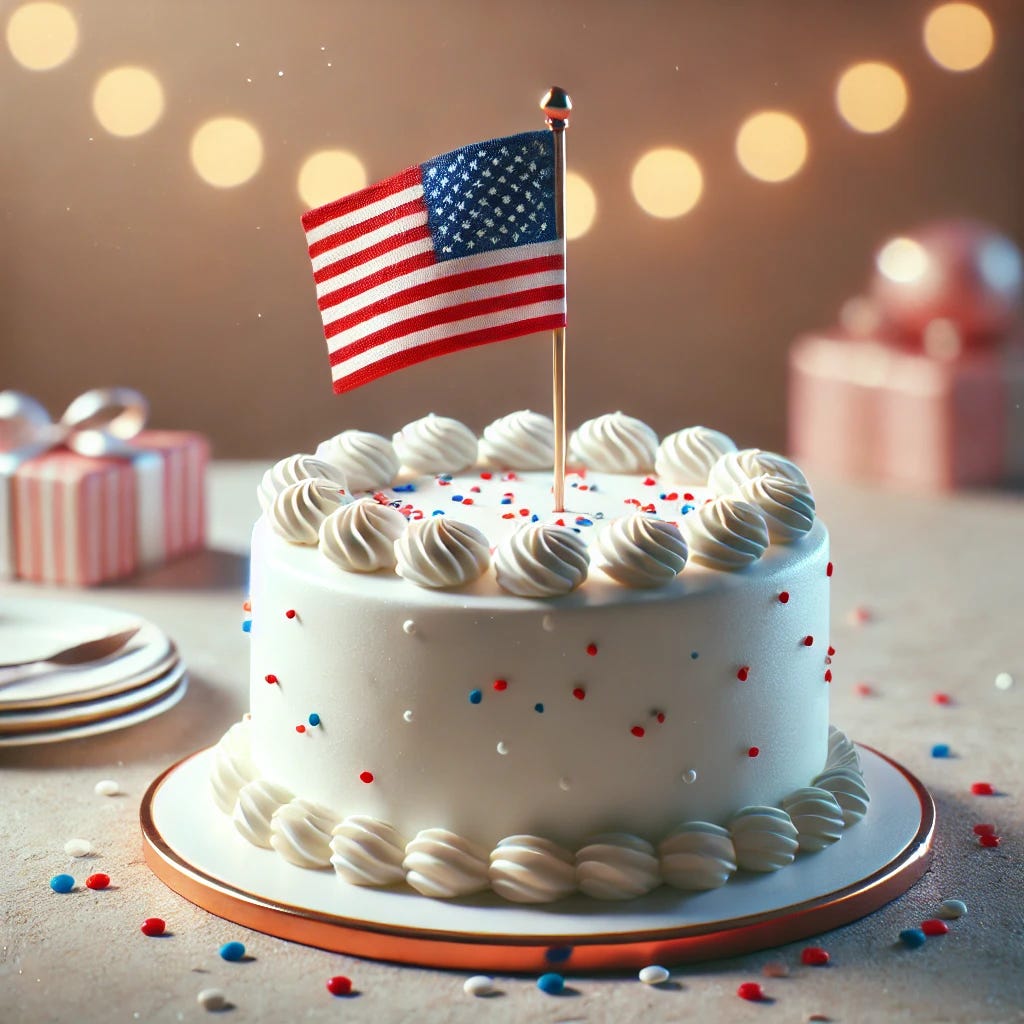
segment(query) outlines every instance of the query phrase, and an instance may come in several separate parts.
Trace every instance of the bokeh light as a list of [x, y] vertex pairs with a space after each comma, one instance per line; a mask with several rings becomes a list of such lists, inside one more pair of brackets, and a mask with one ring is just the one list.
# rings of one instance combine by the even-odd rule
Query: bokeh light
[[329, 149], [313, 153], [304, 161], [298, 175], [297, 187], [300, 198], [310, 208], [318, 207], [365, 187], [368, 183], [366, 170], [359, 158], [345, 149]]
[[566, 173], [564, 184], [566, 211], [565, 233], [567, 240], [579, 238], [589, 231], [596, 217], [597, 204], [595, 191], [582, 175], [571, 171]]
[[877, 62], [862, 62], [847, 68], [842, 74], [837, 84], [835, 96], [837, 107], [844, 120], [855, 130], [865, 133], [879, 133], [887, 131], [897, 124], [907, 109], [908, 93], [906, 84], [901, 74], [889, 65]]
[[703, 175], [699, 164], [691, 154], [681, 149], [665, 147], [648, 151], [635, 164], [631, 178], [631, 188], [636, 201], [646, 213], [659, 218], [675, 218], [690, 212], [698, 202], [703, 192]]
[[794, 176], [802, 167], [807, 159], [808, 149], [807, 136], [800, 122], [790, 114], [780, 111], [768, 110], [753, 114], [741, 125], [736, 140], [736, 155], [741, 165], [749, 175], [766, 182], [781, 182]]
[[125, 66], [110, 70], [100, 77], [94, 89], [92, 101], [94, 114], [102, 127], [115, 136], [130, 137], [145, 133], [157, 123], [164, 111], [164, 94], [160, 82], [152, 72], [140, 67]]
[[223, 188], [234, 187], [245, 183], [255, 175], [261, 166], [263, 157], [263, 145], [259, 133], [251, 123], [240, 118], [227, 116], [211, 119], [203, 123], [193, 136], [191, 144], [191, 161], [199, 176], [210, 185]]
[[994, 30], [991, 22], [985, 12], [974, 4], [962, 2], [952, 2], [939, 5], [930, 12], [925, 20], [923, 33], [926, 50], [935, 62], [947, 70], [958, 72], [971, 70], [981, 65], [991, 53], [994, 45]]
[[74, 15], [62, 4], [42, 1], [22, 4], [14, 10], [7, 22], [6, 33], [7, 44], [15, 60], [24, 67], [31, 70], [48, 70], [63, 64], [75, 51], [78, 41], [78, 28]]
[[918, 281], [924, 276], [928, 266], [928, 255], [924, 247], [918, 242], [906, 237], [896, 237], [887, 242], [877, 254], [876, 263], [879, 272], [890, 281], [897, 283], [912, 283]]

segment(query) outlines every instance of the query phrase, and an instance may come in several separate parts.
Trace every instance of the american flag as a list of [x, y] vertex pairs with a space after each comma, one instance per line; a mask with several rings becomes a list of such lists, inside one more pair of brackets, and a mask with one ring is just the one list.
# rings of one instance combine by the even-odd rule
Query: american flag
[[328, 348], [335, 393], [345, 392], [391, 372], [446, 353], [566, 325], [564, 239], [558, 237], [555, 224], [554, 149], [550, 131], [543, 130], [484, 142], [447, 153], [302, 216]]

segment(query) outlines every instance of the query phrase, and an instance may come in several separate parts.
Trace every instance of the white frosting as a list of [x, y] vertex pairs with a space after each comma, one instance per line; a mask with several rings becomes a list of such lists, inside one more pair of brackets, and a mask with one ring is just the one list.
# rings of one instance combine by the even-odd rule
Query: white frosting
[[810, 488], [804, 483], [766, 474], [746, 481], [742, 485], [739, 493], [744, 500], [760, 508], [764, 516], [771, 541], [778, 543], [792, 543], [807, 533], [813, 525], [815, 516], [815, 503]]
[[552, 468], [554, 457], [554, 424], [550, 417], [527, 410], [522, 410], [497, 419], [485, 428], [479, 451], [489, 464], [501, 469], [522, 470], [540, 470]]
[[466, 895], [487, 889], [489, 884], [488, 854], [486, 850], [448, 830], [441, 828], [430, 828], [422, 831], [408, 844], [403, 864], [408, 884], [424, 895], [443, 899]]
[[767, 806], [753, 806], [742, 809], [729, 823], [728, 828], [733, 841], [738, 867], [748, 871], [767, 872], [778, 870], [792, 863], [798, 849], [798, 833], [788, 814], [780, 809]]
[[720, 826], [705, 822], [692, 822], [681, 825], [659, 844], [661, 875], [666, 883], [683, 890], [709, 890], [723, 886], [737, 869], [735, 850], [729, 832]]
[[442, 516], [434, 516], [411, 524], [394, 544], [398, 575], [421, 587], [430, 588], [447, 588], [463, 586], [479, 578], [487, 569], [490, 563], [490, 554], [487, 539], [483, 533], [474, 527]]
[[867, 812], [869, 801], [869, 795], [860, 772], [851, 767], [828, 768], [813, 779], [812, 785], [830, 792], [836, 800], [841, 810], [844, 826], [849, 827], [861, 820]]
[[490, 885], [493, 890], [508, 901], [520, 903], [546, 903], [559, 899], [573, 892], [576, 886], [576, 875], [572, 853], [549, 840], [533, 836], [519, 835], [502, 839], [490, 855]]
[[233, 823], [241, 835], [254, 845], [263, 848], [271, 849], [271, 821], [275, 812], [292, 799], [292, 793], [283, 787], [262, 779], [256, 779], [241, 788], [233, 813]]
[[351, 884], [365, 886], [386, 886], [402, 882], [406, 876], [403, 867], [406, 842], [391, 825], [369, 816], [355, 815], [346, 818], [333, 829], [330, 847], [332, 853], [330, 861], [340, 879]]
[[654, 889], [660, 882], [659, 862], [653, 846], [639, 837], [618, 833], [595, 836], [576, 854], [576, 875], [578, 888], [586, 894], [601, 900], [624, 900], [638, 897]]
[[720, 497], [707, 502], [688, 515], [684, 521], [687, 528], [691, 561], [706, 567], [722, 571], [736, 571], [744, 569], [761, 558], [769, 544], [769, 537], [764, 515], [758, 507], [732, 497]]
[[653, 470], [658, 446], [658, 438], [654, 431], [641, 421], [620, 412], [603, 415], [585, 422], [570, 437], [570, 453], [574, 462], [581, 463], [590, 469], [613, 473], [646, 473]]
[[826, 770], [846, 767], [851, 768], [859, 773], [861, 769], [861, 765], [859, 755], [854, 744], [843, 732], [831, 724], [828, 731], [828, 749], [826, 763]]
[[737, 450], [734, 442], [727, 435], [703, 426], [692, 426], [669, 435], [663, 439], [656, 454], [655, 467], [657, 473], [666, 483], [689, 484], [701, 486], [706, 485], [711, 468], [722, 455]]
[[256, 777], [257, 772], [250, 755], [249, 722], [247, 718], [233, 725], [217, 744], [214, 753], [214, 764], [210, 778], [215, 803], [226, 814], [232, 814], [240, 789]]
[[800, 851], [815, 852], [835, 843], [841, 838], [844, 824], [842, 811], [834, 796], [825, 789], [811, 786], [799, 789], [782, 799], [781, 806], [789, 815], [797, 831]]
[[310, 478], [287, 486], [282, 489], [265, 513], [274, 531], [292, 544], [315, 546], [318, 542], [319, 529], [325, 518], [335, 509], [351, 500], [335, 482], [325, 478]]
[[315, 456], [301, 453], [289, 456], [279, 461], [265, 472], [257, 491], [257, 495], [261, 509], [265, 512], [271, 507], [279, 494], [287, 487], [307, 479], [319, 478], [329, 480], [337, 484], [339, 488], [347, 489], [349, 485], [343, 472], [337, 467]]
[[425, 417], [408, 424], [393, 436], [394, 448], [402, 463], [414, 472], [430, 474], [459, 472], [475, 463], [478, 456], [478, 444], [476, 436], [467, 426], [452, 418], [438, 416], [432, 413]]
[[590, 559], [586, 543], [579, 535], [568, 528], [542, 523], [525, 525], [501, 544], [495, 552], [495, 568], [498, 585], [504, 590], [519, 597], [544, 598], [565, 595], [580, 586], [587, 577]]
[[708, 487], [717, 495], [737, 494], [746, 481], [764, 475], [779, 476], [801, 484], [807, 484], [805, 476], [795, 464], [779, 454], [754, 448], [724, 453], [713, 465], [708, 476]]
[[270, 845], [282, 858], [299, 867], [308, 868], [326, 867], [331, 861], [330, 836], [337, 822], [331, 811], [317, 804], [299, 799], [294, 799], [274, 812], [271, 821]]
[[390, 485], [398, 474], [400, 461], [392, 443], [386, 438], [374, 433], [358, 430], [347, 430], [320, 444], [316, 452], [317, 457], [339, 468], [343, 474], [350, 492], [374, 490]]
[[369, 498], [361, 498], [335, 510], [323, 520], [319, 532], [319, 549], [326, 558], [347, 572], [367, 573], [395, 567], [395, 542], [406, 529], [406, 519], [398, 510]]
[[672, 581], [685, 566], [689, 547], [676, 524], [653, 518], [643, 513], [635, 513], [613, 521], [599, 533], [597, 546], [602, 557], [601, 567], [605, 573], [623, 585], [634, 588], [650, 588], [662, 586]]

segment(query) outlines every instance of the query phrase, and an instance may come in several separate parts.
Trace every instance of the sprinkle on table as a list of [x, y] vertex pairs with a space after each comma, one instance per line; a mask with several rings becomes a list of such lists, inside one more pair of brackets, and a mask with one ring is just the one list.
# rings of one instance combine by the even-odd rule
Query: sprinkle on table
[[937, 692], [932, 695], [932, 702], [937, 705], [942, 706], [950, 706], [953, 702], [952, 698], [948, 693], [942, 692]]
[[365, 770], [360, 773], [359, 778], [362, 783], [366, 784], [370, 784], [374, 782], [374, 777], [373, 773], [367, 770]]
[[470, 691], [468, 698], [469, 702], [474, 705], [479, 705], [482, 700], [482, 691], [479, 689], [474, 689]]
[[496, 679], [493, 683], [493, 690], [500, 692], [507, 690], [508, 686], [507, 680], [503, 679]]
[[981, 835], [978, 840], [980, 846], [986, 848], [997, 848], [1000, 846], [1001, 840], [999, 836], [995, 835]]
[[277, 684], [279, 681], [278, 677], [274, 674], [270, 673], [270, 674], [265, 675], [265, 682], [272, 685]]
[[289, 609], [285, 611], [285, 617], [290, 620], [297, 618], [297, 613], [295, 609]]
[[979, 836], [996, 834], [994, 824], [980, 823], [973, 826], [973, 830], [974, 834]]
[[308, 722], [310, 726], [316, 727], [321, 724], [321, 719], [319, 713], [311, 713], [308, 717]]
[[164, 935], [166, 928], [166, 924], [164, 920], [160, 918], [153, 917], [144, 919], [140, 929], [145, 936], [152, 937], [156, 937]]
[[104, 873], [95, 873], [88, 876], [85, 883], [88, 889], [99, 890], [107, 889], [110, 884], [110, 877]]
[[790, 968], [784, 961], [771, 961], [762, 966], [762, 974], [767, 977], [772, 978], [784, 978], [790, 976]]
[[943, 743], [937, 743], [932, 746], [931, 751], [932, 758], [947, 759], [951, 756], [951, 750], [949, 744]]
[[645, 735], [645, 730], [642, 726], [638, 725], [634, 725], [630, 730], [631, 734], [635, 737], [639, 738], [643, 738]]
[[759, 747], [755, 746], [748, 747], [747, 756], [752, 759], [758, 757], [760, 753]]
[[229, 941], [221, 946], [219, 950], [219, 954], [222, 959], [229, 962], [235, 962], [239, 961], [245, 956], [246, 948], [242, 942], [238, 941]]
[[1014, 684], [1014, 678], [1009, 672], [1001, 672], [996, 675], [994, 682], [995, 687], [1002, 691], [1008, 691]]
[[638, 974], [638, 980], [642, 983], [648, 985], [659, 985], [669, 980], [670, 976], [670, 971], [663, 966], [652, 964], [641, 969]]
[[990, 796], [995, 795], [995, 788], [990, 782], [981, 781], [972, 783], [970, 790], [973, 795], [980, 796]]
[[903, 945], [909, 949], [916, 949], [922, 946], [926, 941], [926, 936], [923, 930], [919, 928], [909, 928], [902, 930], [899, 934], [899, 938]]
[[50, 888], [56, 893], [61, 894], [66, 894], [72, 891], [75, 886], [75, 878], [69, 874], [63, 873], [54, 876], [50, 879], [49, 884]]
[[869, 697], [874, 695], [874, 690], [870, 683], [861, 682], [854, 685], [854, 691], [857, 696], [864, 697]]
[[64, 851], [69, 857], [78, 858], [85, 857], [93, 852], [93, 848], [92, 843], [88, 840], [80, 838], [72, 838], [65, 842], [64, 847]]
[[787, 591], [783, 591], [778, 594], [778, 601], [783, 604], [787, 604], [790, 599], [790, 593]]
[[302, 734], [306, 733], [307, 729], [305, 724], [301, 724], [296, 725], [295, 728], [296, 733]]
[[94, 793], [99, 796], [106, 796], [108, 797], [116, 795], [121, 791], [119, 785], [115, 780], [109, 779], [104, 779], [97, 782], [94, 787]]
[[197, 996], [197, 1003], [204, 1009], [211, 1012], [218, 1012], [227, 1009], [228, 1005], [227, 997], [223, 990], [215, 988], [208, 988], [200, 991]]
[[484, 997], [492, 995], [495, 991], [495, 983], [492, 977], [484, 975], [475, 975], [466, 979], [463, 985], [463, 989], [466, 994], [476, 997]]
[[352, 994], [353, 985], [351, 979], [345, 976], [335, 976], [328, 979], [326, 983], [326, 988], [331, 995], [338, 996], [346, 996]]
[[596, 656], [598, 652], [598, 645], [592, 642], [588, 644], [586, 648], [586, 652], [588, 656]]
[[801, 951], [801, 963], [807, 966], [813, 966], [820, 967], [828, 965], [830, 961], [830, 955], [824, 948], [812, 946], [806, 947]]
[[942, 901], [940, 907], [940, 913], [942, 917], [949, 919], [958, 919], [968, 913], [968, 909], [966, 903], [962, 900], [950, 898]]
[[565, 986], [565, 980], [563, 976], [557, 973], [550, 972], [541, 975], [537, 981], [537, 988], [546, 994], [553, 995], [559, 995], [563, 993]]
[[754, 1002], [763, 1001], [765, 997], [764, 991], [761, 985], [756, 982], [748, 981], [740, 984], [736, 991], [738, 997], [745, 1000]]
[[949, 930], [948, 925], [940, 919], [932, 918], [922, 922], [920, 927], [924, 934], [929, 937], [934, 937], [947, 934]]
[[748, 681], [750, 669], [749, 666], [741, 666], [737, 672], [736, 676], [739, 681], [744, 682]]
[[586, 696], [586, 689], [582, 686], [576, 686], [572, 691], [572, 696], [579, 701], [583, 701]]
[[809, 647], [813, 645], [814, 639], [812, 635], [806, 635], [802, 641], [803, 646]]

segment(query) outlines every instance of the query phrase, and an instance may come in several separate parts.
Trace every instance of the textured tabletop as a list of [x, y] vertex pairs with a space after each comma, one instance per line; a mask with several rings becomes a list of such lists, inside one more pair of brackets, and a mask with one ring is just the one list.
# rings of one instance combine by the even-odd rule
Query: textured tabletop
[[[817, 481], [818, 509], [831, 528], [834, 560], [832, 642], [837, 649], [832, 718], [853, 737], [896, 758], [927, 783], [939, 809], [934, 865], [910, 891], [870, 917], [812, 940], [832, 954], [828, 968], [800, 966], [801, 943], [730, 960], [677, 968], [668, 986], [645, 987], [634, 976], [573, 978], [562, 997], [542, 994], [532, 978], [497, 977], [497, 995], [483, 1000], [463, 993], [464, 974], [390, 966], [309, 949], [238, 928], [191, 905], [154, 879], [142, 860], [138, 804], [151, 778], [187, 753], [214, 742], [247, 707], [247, 638], [240, 628], [246, 581], [248, 536], [262, 464], [216, 464], [212, 475], [210, 551], [129, 584], [76, 592], [0, 583], [0, 597], [45, 595], [134, 610], [163, 626], [180, 645], [193, 679], [186, 700], [162, 717], [123, 732], [63, 744], [0, 750], [0, 1022], [187, 1021], [207, 1018], [195, 999], [201, 988], [223, 988], [232, 1006], [221, 1015], [236, 1021], [480, 1021], [595, 1022], [705, 1020], [805, 1021], [815, 1013], [836, 1021], [1024, 1021], [1024, 613], [1024, 497], [1016, 494], [924, 499]], [[944, 935], [913, 951], [895, 944], [899, 932], [933, 916], [944, 898], [962, 898], [970, 911]], [[112, 889], [57, 895], [47, 887], [51, 875], [109, 873]], [[96, 851], [87, 861], [71, 861], [62, 848], [70, 837], [88, 838]], [[252, 959], [228, 964], [217, 955], [222, 942], [243, 940]], [[754, 1004], [736, 998], [738, 984], [758, 980], [772, 1001]], [[150, 915], [165, 918], [170, 936], [157, 940], [142, 936], [138, 925]], [[351, 977], [356, 993], [340, 999], [326, 992], [325, 981], [336, 974]], [[994, 824], [1002, 843], [983, 849], [971, 829], [980, 822]], [[124, 795], [97, 797], [93, 785], [102, 778], [116, 778]], [[772, 962], [790, 966], [788, 978], [764, 977], [762, 967]], [[972, 796], [972, 782], [992, 781], [998, 796]], [[948, 744], [951, 757], [932, 757], [934, 744]], [[1003, 672], [1017, 681], [1001, 688], [994, 681]]]

